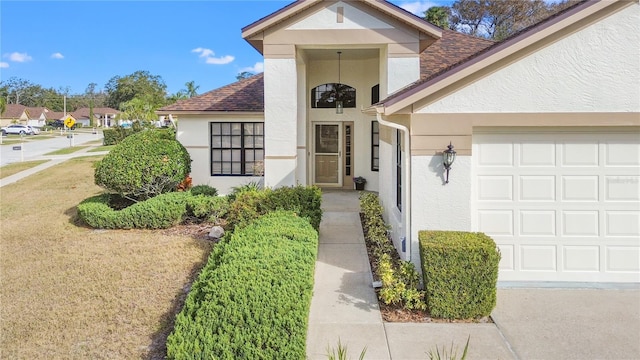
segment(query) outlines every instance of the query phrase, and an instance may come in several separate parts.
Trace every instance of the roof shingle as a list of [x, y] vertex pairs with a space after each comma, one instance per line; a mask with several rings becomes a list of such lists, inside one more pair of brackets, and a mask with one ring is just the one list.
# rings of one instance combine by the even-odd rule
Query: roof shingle
[[264, 112], [264, 75], [261, 73], [236, 82], [189, 99], [185, 99], [159, 109], [157, 112], [162, 114], [174, 111], [211, 111], [234, 112]]

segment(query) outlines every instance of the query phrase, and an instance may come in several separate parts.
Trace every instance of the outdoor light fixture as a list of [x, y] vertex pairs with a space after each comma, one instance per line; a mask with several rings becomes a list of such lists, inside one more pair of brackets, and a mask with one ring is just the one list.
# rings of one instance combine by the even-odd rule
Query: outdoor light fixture
[[341, 82], [340, 78], [341, 72], [341, 51], [337, 51], [338, 57], [338, 83], [336, 86], [336, 114], [342, 114], [343, 112], [343, 103], [341, 99], [340, 98], [340, 92]]
[[456, 151], [452, 149], [454, 148], [454, 147], [450, 141], [450, 143], [447, 147], [447, 150], [443, 151], [443, 165], [446, 171], [446, 179], [445, 184], [450, 182], [449, 181], [449, 171], [456, 158]]

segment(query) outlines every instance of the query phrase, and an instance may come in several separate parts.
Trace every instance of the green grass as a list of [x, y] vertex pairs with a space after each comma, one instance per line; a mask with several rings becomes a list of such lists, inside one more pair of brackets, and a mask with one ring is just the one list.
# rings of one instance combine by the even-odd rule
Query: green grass
[[70, 147], [57, 150], [44, 154], [46, 155], [64, 155], [76, 152], [83, 149], [89, 147], [87, 146], [77, 146], [73, 147]]
[[106, 146], [100, 146], [90, 150], [87, 152], [97, 152], [106, 151], [110, 151], [116, 145], [110, 145]]
[[28, 169], [32, 168], [41, 164], [50, 161], [48, 160], [36, 160], [34, 161], [22, 162], [18, 163], [14, 163], [10, 164], [0, 167], [0, 179], [7, 177]]

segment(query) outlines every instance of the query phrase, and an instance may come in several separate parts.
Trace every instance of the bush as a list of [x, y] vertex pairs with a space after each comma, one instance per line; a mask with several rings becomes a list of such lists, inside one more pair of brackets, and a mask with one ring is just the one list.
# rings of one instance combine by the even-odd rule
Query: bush
[[187, 197], [186, 211], [187, 209], [186, 217], [193, 221], [200, 222], [206, 221], [215, 224], [219, 223], [221, 218], [225, 216], [228, 210], [228, 202], [226, 197], [218, 197], [203, 195], [193, 195], [193, 193]]
[[97, 164], [95, 172], [95, 183], [108, 191], [137, 200], [144, 200], [176, 189], [176, 187], [191, 172], [191, 160], [187, 151], [175, 138], [173, 131], [161, 130], [147, 130], [135, 134], [128, 137], [115, 147]]
[[388, 305], [395, 305], [410, 309], [426, 310], [426, 305], [424, 301], [424, 292], [419, 290], [419, 275], [414, 266], [411, 262], [400, 260], [396, 250], [387, 234], [388, 227], [382, 217], [383, 209], [379, 202], [378, 196], [373, 193], [360, 193], [360, 205], [363, 216], [364, 228], [368, 245], [373, 248], [373, 255], [376, 259], [376, 275], [380, 278], [382, 286], [378, 294], [381, 301]]
[[125, 138], [134, 133], [133, 129], [120, 127], [115, 127], [103, 130], [103, 145], [107, 146], [108, 145], [116, 145], [123, 141]]
[[109, 194], [104, 194], [88, 198], [81, 202], [77, 208], [79, 218], [88, 225], [94, 228], [107, 229], [130, 229], [134, 228], [143, 229], [162, 229], [171, 227], [180, 223], [186, 211], [188, 193], [167, 193], [145, 201], [136, 203], [121, 210], [114, 210], [110, 205], [113, 195]]
[[305, 348], [309, 311], [313, 287], [314, 266], [317, 254], [318, 235], [308, 223], [291, 212], [276, 212], [267, 215], [226, 237], [215, 247], [207, 263], [194, 283], [182, 309], [175, 320], [175, 327], [167, 340], [167, 355], [169, 359], [199, 359], [204, 358], [227, 359], [306, 359]]
[[238, 226], [244, 226], [261, 216], [269, 212], [277, 210], [288, 210], [296, 212], [299, 216], [308, 219], [314, 229], [318, 230], [322, 216], [321, 203], [322, 196], [320, 189], [314, 186], [307, 187], [301, 186], [283, 187], [274, 190], [270, 189], [261, 190], [251, 187], [243, 188], [234, 192], [227, 216], [227, 229], [232, 230]]
[[432, 315], [439, 317], [451, 319], [467, 319], [488, 316], [496, 305], [496, 289], [500, 254], [494, 241], [483, 233], [477, 233], [446, 231], [419, 231], [419, 237], [420, 249], [427, 304]]
[[216, 188], [206, 185], [199, 185], [191, 187], [190, 191], [191, 191], [192, 195], [200, 195], [213, 196], [217, 196], [218, 192]]

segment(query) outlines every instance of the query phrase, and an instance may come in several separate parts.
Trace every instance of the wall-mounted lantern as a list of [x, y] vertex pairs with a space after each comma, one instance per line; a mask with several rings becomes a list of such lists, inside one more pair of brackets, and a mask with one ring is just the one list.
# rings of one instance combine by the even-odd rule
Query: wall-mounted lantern
[[443, 165], [446, 171], [446, 179], [445, 183], [449, 183], [449, 171], [456, 158], [456, 151], [452, 149], [454, 148], [454, 147], [451, 142], [450, 143], [447, 147], [447, 150], [443, 151]]

